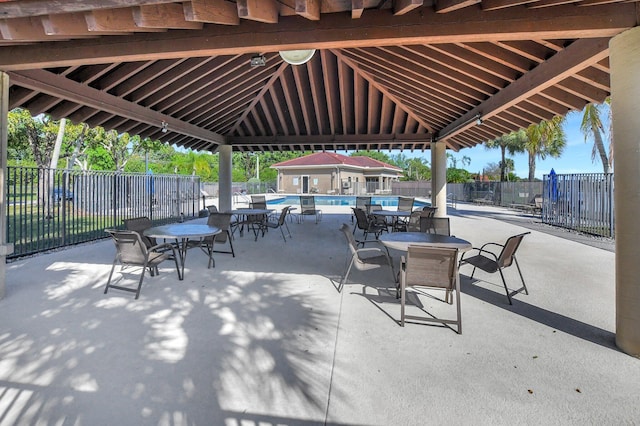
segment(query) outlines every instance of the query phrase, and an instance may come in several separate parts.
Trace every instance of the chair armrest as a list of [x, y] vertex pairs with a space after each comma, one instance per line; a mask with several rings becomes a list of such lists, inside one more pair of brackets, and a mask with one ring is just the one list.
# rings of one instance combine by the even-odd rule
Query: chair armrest
[[381, 248], [375, 247], [371, 247], [369, 248], [363, 248], [356, 250], [357, 253], [374, 252], [378, 252], [382, 253], [386, 255], [386, 254]]
[[[503, 245], [496, 243], [485, 243], [485, 244], [480, 247], [481, 248], [475, 247], [474, 247], [470, 250], [475, 250], [477, 251], [477, 255], [482, 255], [483, 253], [490, 254], [494, 259], [496, 262], [498, 259], [498, 255], [489, 250], [488, 251], [485, 247], [488, 245], [494, 245], [499, 247], [503, 247]], [[463, 253], [460, 259], [459, 264], [463, 264], [465, 256], [471, 252], [469, 251], [464, 253]]]
[[159, 249], [170, 249], [173, 254], [174, 258], [175, 256], [175, 250], [174, 246], [170, 243], [162, 243], [151, 247], [146, 251], [150, 252], [155, 251]]

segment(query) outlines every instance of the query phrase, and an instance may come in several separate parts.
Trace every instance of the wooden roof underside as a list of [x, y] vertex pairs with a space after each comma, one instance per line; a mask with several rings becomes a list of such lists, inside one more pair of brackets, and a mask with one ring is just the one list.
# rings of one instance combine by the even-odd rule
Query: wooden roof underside
[[[638, 1], [594, 0], [442, 0], [432, 1], [402, 0], [322, 0], [244, 1], [204, 0], [177, 2], [162, 0], [111, 0], [75, 1], [12, 0], [0, 2], [0, 69], [10, 74], [10, 108], [25, 107], [34, 115], [41, 113], [157, 139], [190, 149], [215, 151], [220, 144], [231, 144], [236, 151], [311, 150], [425, 150], [434, 141], [444, 141], [449, 149], [467, 148], [538, 121], [583, 108], [588, 102], [601, 102], [610, 94], [608, 41], [612, 37], [639, 24]], [[317, 48], [315, 56], [306, 64], [294, 67], [281, 60], [278, 50]], [[266, 66], [250, 67], [253, 55], [265, 55]]]

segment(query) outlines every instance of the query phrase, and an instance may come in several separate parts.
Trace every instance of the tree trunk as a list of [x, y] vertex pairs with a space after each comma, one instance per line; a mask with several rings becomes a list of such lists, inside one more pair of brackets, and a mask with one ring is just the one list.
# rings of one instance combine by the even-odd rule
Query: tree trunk
[[534, 181], [535, 177], [536, 159], [536, 158], [535, 154], [529, 153], [528, 165], [529, 169], [529, 175], [528, 180], [530, 181]]
[[594, 137], [594, 144], [597, 150], [600, 157], [603, 168], [603, 173], [611, 173], [610, 165], [604, 145], [603, 139], [599, 129], [597, 126], [592, 126], [592, 130]]

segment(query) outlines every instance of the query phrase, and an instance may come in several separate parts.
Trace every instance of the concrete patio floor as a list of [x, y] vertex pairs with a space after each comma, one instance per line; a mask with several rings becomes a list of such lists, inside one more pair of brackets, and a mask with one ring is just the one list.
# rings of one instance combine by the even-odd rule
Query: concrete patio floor
[[[531, 294], [518, 294], [509, 306], [497, 275], [478, 274], [471, 283], [469, 266], [461, 268], [463, 335], [438, 325], [398, 324], [400, 309], [388, 271], [353, 272], [341, 294], [336, 291], [348, 252], [338, 226], [351, 221], [347, 207], [322, 207], [324, 214], [320, 225], [309, 218], [301, 224], [289, 223], [293, 238], [284, 243], [278, 230], [272, 230], [263, 238], [235, 238], [236, 257], [216, 253], [216, 267], [208, 271], [205, 254], [192, 249], [188, 254], [185, 280], [180, 283], [167, 261], [158, 277], [145, 277], [140, 299], [116, 290], [102, 294], [115, 251], [111, 240], [83, 245], [7, 264], [7, 295], [0, 303], [0, 425], [321, 425], [530, 424], [633, 424], [640, 421], [640, 361], [619, 351], [615, 345], [614, 252], [535, 230], [525, 238], [518, 257]], [[462, 204], [450, 210], [452, 233], [478, 246], [487, 241], [504, 241], [508, 236], [526, 231], [508, 210]], [[426, 310], [452, 309], [438, 300], [419, 298]], [[507, 282], [517, 284], [517, 270], [506, 270]], [[391, 252], [397, 265], [401, 253]]]

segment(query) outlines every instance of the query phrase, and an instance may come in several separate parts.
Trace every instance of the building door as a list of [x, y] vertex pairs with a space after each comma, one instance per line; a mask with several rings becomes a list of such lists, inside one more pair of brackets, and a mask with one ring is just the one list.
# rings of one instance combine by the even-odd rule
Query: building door
[[309, 176], [302, 176], [302, 193], [306, 194], [309, 193]]

